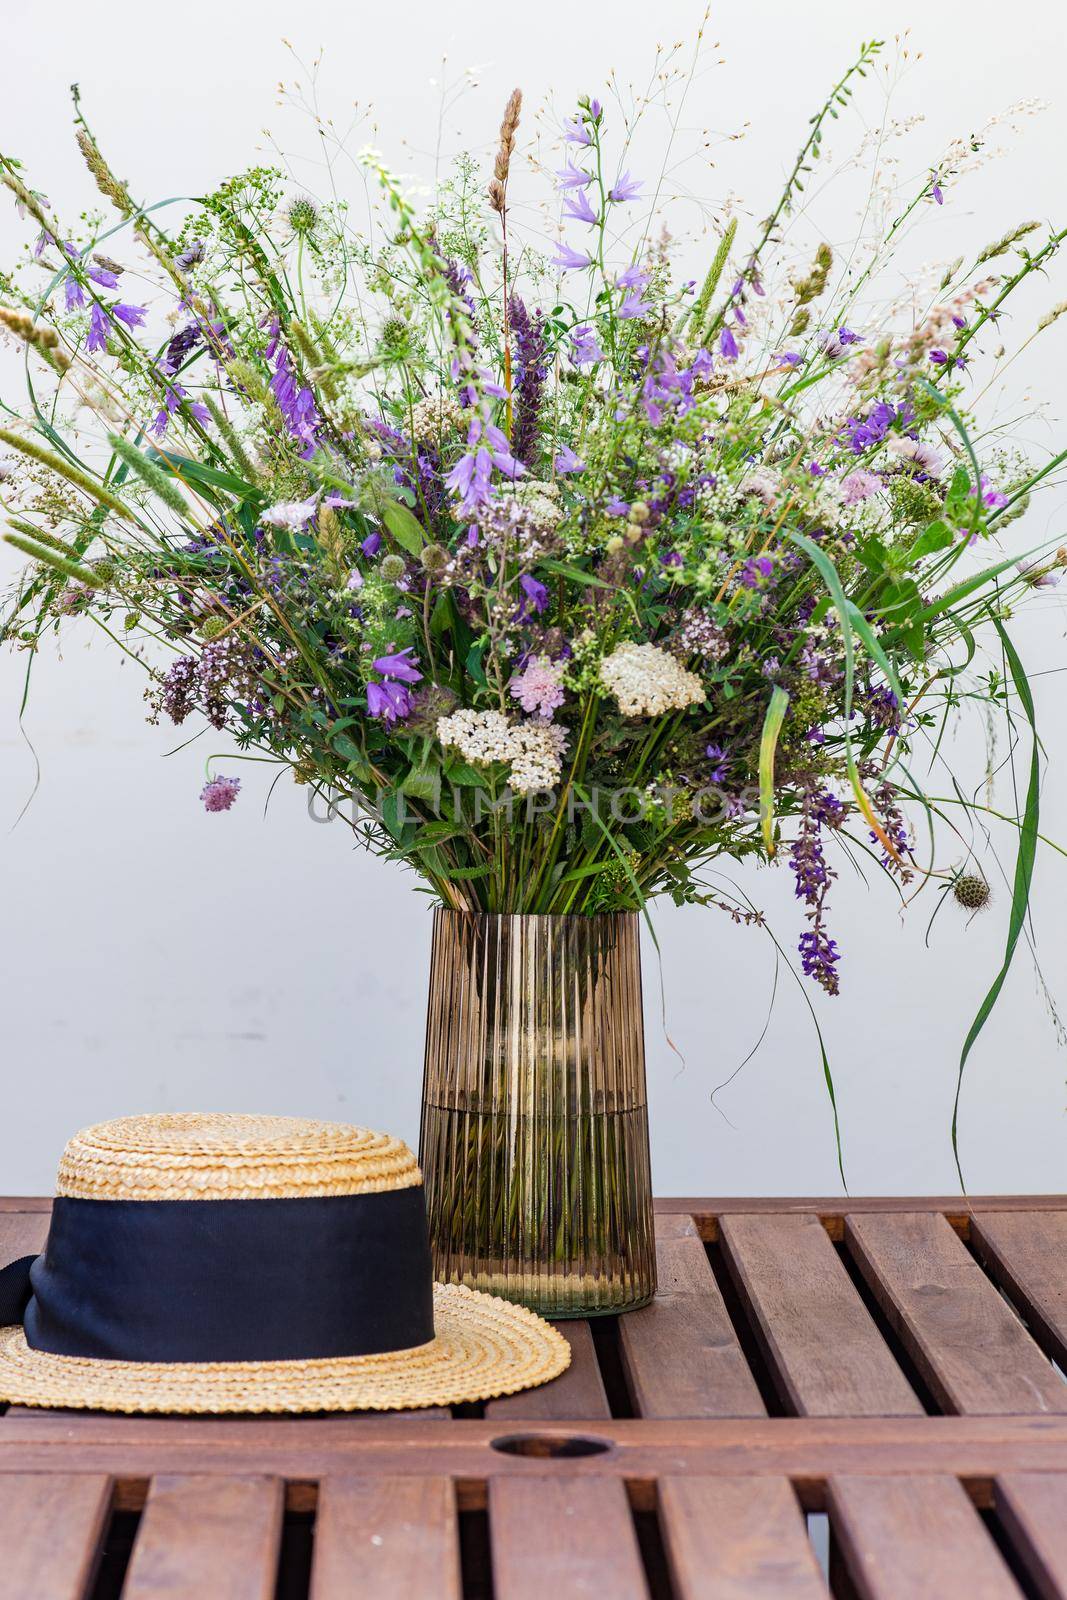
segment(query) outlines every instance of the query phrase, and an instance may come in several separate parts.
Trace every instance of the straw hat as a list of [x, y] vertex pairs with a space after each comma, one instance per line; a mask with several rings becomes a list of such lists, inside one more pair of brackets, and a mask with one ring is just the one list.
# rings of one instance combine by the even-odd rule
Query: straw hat
[[0, 1399], [24, 1405], [129, 1412], [231, 1413], [384, 1410], [454, 1404], [508, 1394], [556, 1378], [570, 1363], [569, 1344], [555, 1329], [525, 1308], [460, 1286], [432, 1284], [420, 1171], [410, 1150], [398, 1139], [345, 1125], [286, 1118], [219, 1115], [159, 1115], [128, 1118], [88, 1128], [72, 1138], [62, 1156], [47, 1250], [0, 1271], [0, 1320], [21, 1320], [0, 1330]]

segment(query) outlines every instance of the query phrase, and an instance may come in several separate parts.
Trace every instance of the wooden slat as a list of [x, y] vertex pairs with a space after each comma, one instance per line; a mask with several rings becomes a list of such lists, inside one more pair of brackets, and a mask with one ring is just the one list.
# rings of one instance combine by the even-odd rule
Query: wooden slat
[[721, 1219], [722, 1246], [742, 1296], [753, 1313], [767, 1360], [791, 1411], [801, 1415], [918, 1415], [924, 1410], [887, 1347], [820, 1222], [812, 1217], [740, 1215]]
[[655, 1235], [657, 1239], [666, 1239], [693, 1236], [699, 1236], [699, 1230], [693, 1217], [689, 1214], [677, 1212], [658, 1212], [655, 1217]]
[[625, 1487], [620, 1480], [566, 1475], [546, 1479], [512, 1478], [491, 1481], [488, 1504], [494, 1600], [621, 1600], [650, 1600]]
[[[625, 1478], [645, 1500], [655, 1480], [683, 1469], [697, 1475], [775, 1474], [791, 1478], [810, 1510], [821, 1505], [822, 1481], [829, 1474], [940, 1472], [964, 1478], [976, 1495], [999, 1473], [1067, 1471], [1067, 1417], [1053, 1415], [872, 1418], [611, 1419], [576, 1426], [565, 1418], [518, 1430], [491, 1420], [384, 1424], [373, 1418], [187, 1421], [171, 1419], [97, 1417], [95, 1432], [70, 1436], [68, 1416], [0, 1417], [0, 1471], [108, 1472], [125, 1486], [163, 1471], [224, 1477], [253, 1473], [277, 1475], [291, 1484], [290, 1504], [307, 1509], [314, 1501], [301, 1487], [329, 1475], [446, 1476], [455, 1479], [462, 1509], [485, 1504], [482, 1483], [498, 1475], [534, 1477], [560, 1472]], [[544, 1441], [544, 1459], [512, 1456], [498, 1449], [502, 1438], [517, 1431], [535, 1433]], [[603, 1452], [562, 1461], [557, 1458], [575, 1434], [603, 1445]]]
[[547, 1384], [490, 1402], [485, 1406], [485, 1416], [495, 1421], [532, 1420], [543, 1418], [600, 1419], [610, 1417], [611, 1413], [599, 1367], [589, 1323], [582, 1321], [567, 1321], [554, 1324], [569, 1342], [572, 1354], [571, 1365], [560, 1377]]
[[1067, 1477], [1066, 1473], [1005, 1475], [997, 1479], [994, 1486], [996, 1510], [1022, 1565], [1041, 1600], [1062, 1600], [1067, 1594]]
[[19, 1212], [0, 1212], [0, 1268], [21, 1257], [40, 1253], [46, 1240], [50, 1219], [47, 1214]]
[[974, 1219], [970, 1234], [976, 1250], [997, 1282], [1002, 1284], [1020, 1306], [1028, 1323], [1036, 1332], [1061, 1366], [1067, 1370], [1067, 1212], [1056, 1214], [1023, 1213], [993, 1213]]
[[660, 1522], [677, 1600], [828, 1600], [828, 1592], [808, 1538], [805, 1523], [788, 1480], [778, 1477], [667, 1477], [659, 1485]]
[[637, 1414], [645, 1418], [763, 1416], [767, 1414], [756, 1384], [744, 1358], [701, 1240], [693, 1236], [657, 1240], [658, 1292], [653, 1304], [620, 1319], [620, 1344]]
[[314, 1554], [309, 1600], [444, 1600], [461, 1600], [462, 1592], [455, 1494], [448, 1478], [330, 1477], [321, 1482], [315, 1527]]
[[828, 1486], [830, 1519], [844, 1565], [859, 1600], [1000, 1600], [1020, 1600], [1020, 1593], [1002, 1558], [958, 1480], [945, 1476], [889, 1477], [833, 1477]]
[[969, 1414], [1067, 1413], [1067, 1387], [943, 1217], [927, 1213], [848, 1216], [845, 1235], [866, 1280], [939, 1403], [947, 1410]]
[[57, 1474], [0, 1474], [0, 1600], [87, 1600], [107, 1524], [111, 1499], [111, 1480], [106, 1476]]
[[260, 1477], [165, 1476], [153, 1480], [136, 1538], [123, 1590], [123, 1600], [246, 1600], [273, 1600], [283, 1512], [283, 1486], [280, 1480]]

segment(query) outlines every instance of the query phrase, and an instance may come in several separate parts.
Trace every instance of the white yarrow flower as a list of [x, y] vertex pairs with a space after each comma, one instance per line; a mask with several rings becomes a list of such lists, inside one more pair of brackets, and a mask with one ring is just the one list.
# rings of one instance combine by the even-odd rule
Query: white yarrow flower
[[600, 663], [600, 679], [615, 697], [621, 711], [628, 716], [650, 716], [702, 702], [706, 695], [701, 680], [682, 666], [674, 656], [654, 645], [629, 642], [620, 645]]

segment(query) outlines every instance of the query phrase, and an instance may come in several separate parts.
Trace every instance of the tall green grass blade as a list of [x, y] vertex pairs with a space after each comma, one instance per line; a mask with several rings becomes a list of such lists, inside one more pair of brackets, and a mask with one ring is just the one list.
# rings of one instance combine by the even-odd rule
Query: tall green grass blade
[[761, 736], [759, 756], [759, 782], [760, 820], [765, 845], [768, 855], [775, 854], [774, 829], [774, 760], [778, 739], [789, 700], [788, 694], [780, 685], [774, 687], [765, 716]]

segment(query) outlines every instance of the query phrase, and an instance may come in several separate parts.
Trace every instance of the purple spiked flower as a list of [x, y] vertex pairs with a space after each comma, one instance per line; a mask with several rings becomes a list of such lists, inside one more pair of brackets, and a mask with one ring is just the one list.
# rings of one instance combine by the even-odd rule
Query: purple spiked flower
[[548, 369], [548, 360], [543, 329], [543, 314], [539, 311], [532, 316], [519, 296], [513, 295], [510, 304], [510, 325], [514, 336], [516, 373], [514, 390], [515, 402], [515, 417], [511, 449], [515, 458], [528, 467], [533, 465], [537, 453], [538, 421], [542, 395]]

